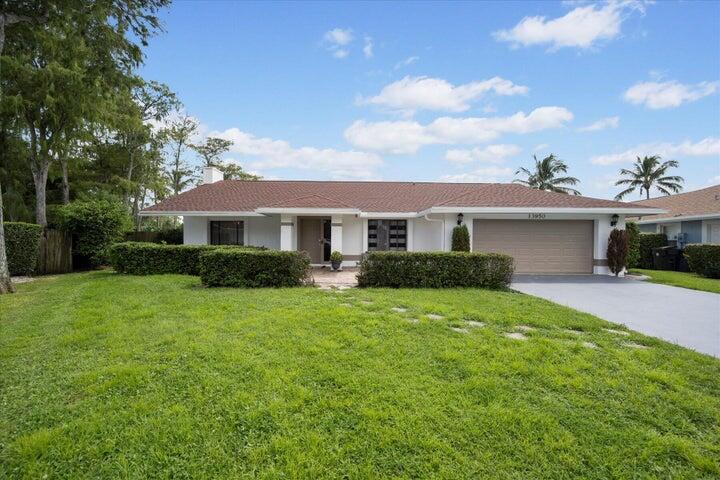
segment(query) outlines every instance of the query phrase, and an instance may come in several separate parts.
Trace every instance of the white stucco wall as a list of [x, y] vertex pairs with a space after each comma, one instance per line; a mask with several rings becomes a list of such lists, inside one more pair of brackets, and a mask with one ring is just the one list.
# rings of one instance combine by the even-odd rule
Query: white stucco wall
[[363, 246], [363, 220], [353, 215], [344, 215], [342, 218], [342, 238], [343, 254], [348, 255], [360, 255], [364, 253]]
[[702, 220], [702, 243], [711, 243], [720, 244], [720, 220]]
[[443, 220], [443, 215], [432, 215], [428, 217], [432, 220], [430, 221], [422, 217], [414, 219], [413, 226], [413, 251], [439, 251], [443, 249], [443, 222], [433, 220]]
[[207, 223], [207, 217], [183, 216], [183, 240], [184, 244], [208, 244]]

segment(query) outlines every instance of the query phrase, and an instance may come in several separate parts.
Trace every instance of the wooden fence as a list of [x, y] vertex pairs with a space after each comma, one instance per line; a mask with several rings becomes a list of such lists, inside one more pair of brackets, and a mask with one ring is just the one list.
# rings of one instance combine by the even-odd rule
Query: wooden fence
[[149, 242], [154, 243], [157, 241], [160, 232], [154, 231], [139, 231], [137, 232], [127, 232], [125, 235], [125, 241], [145, 242]]
[[38, 264], [35, 274], [48, 274], [67, 273], [72, 272], [72, 238], [70, 234], [59, 230], [45, 229], [40, 241]]

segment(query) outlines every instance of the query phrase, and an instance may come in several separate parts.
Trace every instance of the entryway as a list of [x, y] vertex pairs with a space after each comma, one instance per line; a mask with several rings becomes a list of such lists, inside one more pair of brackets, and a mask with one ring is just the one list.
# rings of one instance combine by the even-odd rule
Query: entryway
[[331, 219], [328, 217], [298, 217], [298, 250], [307, 252], [310, 257], [311, 263], [316, 264], [328, 263], [330, 261], [331, 247]]

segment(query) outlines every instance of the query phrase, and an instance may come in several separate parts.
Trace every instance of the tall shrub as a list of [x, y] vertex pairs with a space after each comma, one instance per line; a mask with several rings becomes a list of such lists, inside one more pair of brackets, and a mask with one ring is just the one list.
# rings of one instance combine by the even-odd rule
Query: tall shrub
[[720, 244], [692, 244], [686, 246], [683, 252], [688, 261], [688, 265], [691, 271], [703, 276], [710, 278], [720, 278]]
[[628, 234], [628, 243], [627, 266], [629, 268], [636, 268], [639, 266], [640, 254], [640, 242], [639, 238], [640, 232], [636, 223], [632, 222], [626, 222], [625, 229]]
[[122, 240], [124, 232], [131, 227], [131, 223], [128, 212], [122, 204], [107, 200], [97, 200], [95, 201], [77, 201], [60, 208], [59, 215], [62, 228], [73, 235], [73, 242], [74, 252], [84, 258], [90, 266], [95, 267], [108, 263], [108, 249], [113, 243]]
[[470, 238], [468, 230], [466, 224], [462, 224], [454, 227], [452, 234], [451, 250], [461, 252], [470, 252]]
[[20, 222], [4, 222], [5, 234], [5, 242], [10, 274], [13, 275], [24, 275], [28, 276], [34, 273], [38, 260], [40, 240], [42, 233], [42, 227], [39, 225]]
[[652, 250], [656, 248], [667, 246], [667, 237], [665, 234], [657, 233], [642, 233], [638, 236], [639, 252], [639, 267], [645, 269], [653, 269], [654, 267], [653, 255]]
[[607, 254], [608, 265], [611, 272], [618, 276], [626, 266], [627, 262], [628, 247], [629, 243], [628, 238], [628, 233], [624, 230], [613, 229], [609, 236]]

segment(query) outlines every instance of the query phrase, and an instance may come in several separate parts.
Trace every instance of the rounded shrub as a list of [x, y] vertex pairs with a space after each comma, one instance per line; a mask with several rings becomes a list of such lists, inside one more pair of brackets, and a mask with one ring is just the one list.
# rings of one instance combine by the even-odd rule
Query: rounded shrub
[[640, 233], [638, 237], [638, 246], [639, 254], [638, 267], [645, 269], [654, 269], [653, 249], [667, 246], [668, 243], [666, 234], [656, 233]]
[[40, 225], [21, 222], [4, 222], [5, 244], [10, 274], [28, 276], [34, 273], [38, 260], [40, 241], [43, 230]]
[[127, 211], [121, 203], [105, 200], [95, 201], [77, 201], [62, 207], [59, 212], [61, 227], [72, 234], [74, 253], [80, 256], [91, 266], [96, 267], [107, 263], [109, 246], [122, 239], [125, 231], [130, 228], [131, 222]]

